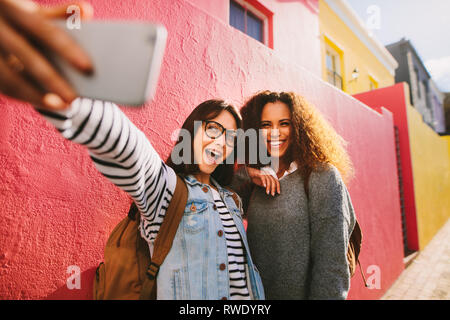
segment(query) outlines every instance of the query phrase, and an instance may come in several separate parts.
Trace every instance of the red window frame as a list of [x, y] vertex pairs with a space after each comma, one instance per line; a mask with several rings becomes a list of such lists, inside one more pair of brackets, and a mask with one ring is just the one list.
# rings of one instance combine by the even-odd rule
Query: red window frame
[[[251, 10], [254, 8], [258, 13], [264, 16], [268, 20], [263, 19], [263, 33], [264, 44], [268, 46], [269, 48], [273, 49], [273, 17], [274, 13], [265, 6], [258, 0], [242, 0], [240, 1], [234, 1], [244, 8], [246, 12], [250, 12], [254, 15], [259, 18], [258, 14], [255, 14], [254, 10]], [[265, 24], [267, 20], [267, 28]], [[252, 8], [249, 8], [250, 5]], [[267, 35], [266, 33], [267, 30]]]

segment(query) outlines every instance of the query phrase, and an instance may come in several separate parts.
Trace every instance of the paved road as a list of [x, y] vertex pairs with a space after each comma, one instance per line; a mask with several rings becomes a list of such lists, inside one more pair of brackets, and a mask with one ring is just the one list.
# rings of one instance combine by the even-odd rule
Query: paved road
[[382, 298], [382, 300], [450, 300], [450, 218], [430, 242], [427, 246], [402, 273], [393, 285]]

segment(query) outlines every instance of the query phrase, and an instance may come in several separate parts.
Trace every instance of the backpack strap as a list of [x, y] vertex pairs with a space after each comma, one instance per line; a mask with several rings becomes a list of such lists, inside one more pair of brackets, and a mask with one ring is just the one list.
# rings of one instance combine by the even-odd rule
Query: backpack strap
[[136, 219], [140, 220], [139, 210], [138, 209], [134, 201], [133, 201], [130, 207], [128, 214], [128, 218], [131, 220], [135, 221]]
[[234, 200], [236, 206], [240, 209], [241, 209], [241, 205], [240, 207], [241, 202], [240, 198], [237, 192], [236, 192], [231, 188], [227, 186], [226, 189], [230, 192], [231, 192], [232, 199]]
[[177, 175], [177, 181], [175, 191], [168, 208], [160, 229], [154, 243], [154, 248], [152, 257], [146, 273], [147, 277], [144, 279], [140, 295], [140, 300], [156, 299], [156, 278], [160, 267], [164, 261], [172, 246], [175, 235], [178, 229], [179, 224], [182, 218], [187, 201], [188, 192], [185, 180]]
[[356, 264], [358, 264], [360, 271], [365, 287], [369, 287], [369, 285], [367, 284], [365, 276], [359, 260], [359, 256], [361, 248], [362, 242], [362, 232], [358, 221], [356, 219], [355, 221], [355, 225], [351, 235], [351, 241], [354, 248], [355, 254]]

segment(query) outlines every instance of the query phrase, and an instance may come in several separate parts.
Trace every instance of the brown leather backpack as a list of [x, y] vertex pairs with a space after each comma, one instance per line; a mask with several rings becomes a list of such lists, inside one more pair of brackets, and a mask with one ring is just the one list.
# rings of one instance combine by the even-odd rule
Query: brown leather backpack
[[93, 295], [93, 300], [151, 300], [156, 299], [156, 277], [160, 267], [171, 248], [179, 224], [183, 215], [187, 200], [188, 191], [184, 179], [177, 176], [176, 188], [162, 224], [154, 243], [153, 256], [151, 260], [148, 244], [141, 236], [139, 229], [140, 215], [134, 201], [131, 206], [127, 217], [120, 222], [111, 233], [106, 245], [104, 253], [104, 261], [98, 266], [94, 280]]
[[[366, 280], [359, 261], [359, 255], [361, 250], [362, 242], [362, 232], [359, 223], [355, 218], [355, 225], [350, 237], [347, 253], [347, 259], [349, 267], [350, 276], [352, 277], [354, 276], [357, 265], [359, 265], [361, 274], [364, 282], [365, 286], [368, 287]], [[308, 171], [304, 180], [304, 187], [307, 198], [309, 199], [309, 187], [308, 187], [310, 175], [311, 175], [311, 171]]]
[[[159, 269], [170, 250], [187, 202], [188, 192], [184, 179], [177, 175], [176, 187], [162, 224], [154, 243], [153, 256], [151, 260], [148, 244], [141, 236], [139, 230], [140, 214], [134, 202], [131, 206], [127, 217], [120, 222], [112, 231], [106, 245], [104, 253], [104, 262], [99, 263], [94, 280], [93, 293], [94, 300], [156, 300], [156, 279]], [[234, 202], [239, 206], [239, 199], [236, 193], [231, 190]]]

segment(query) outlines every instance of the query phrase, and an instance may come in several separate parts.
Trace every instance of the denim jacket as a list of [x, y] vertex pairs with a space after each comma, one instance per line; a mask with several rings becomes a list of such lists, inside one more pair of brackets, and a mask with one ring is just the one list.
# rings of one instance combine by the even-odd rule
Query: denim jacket
[[[172, 247], [164, 262], [161, 266], [157, 278], [157, 299], [188, 299], [209, 300], [230, 299], [227, 248], [221, 219], [219, 214], [214, 208], [214, 201], [210, 186], [201, 183], [189, 174], [185, 179], [188, 190], [188, 198], [183, 217], [176, 233]], [[211, 178], [213, 183], [219, 192], [234, 221], [241, 236], [247, 260], [246, 271], [250, 294], [253, 299], [264, 299], [264, 293], [261, 279], [258, 270], [254, 265], [250, 255], [246, 234], [242, 218], [242, 206], [240, 200], [237, 206], [231, 192], [221, 187]]]

